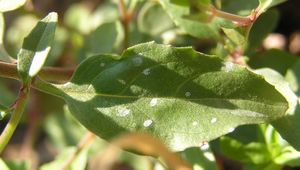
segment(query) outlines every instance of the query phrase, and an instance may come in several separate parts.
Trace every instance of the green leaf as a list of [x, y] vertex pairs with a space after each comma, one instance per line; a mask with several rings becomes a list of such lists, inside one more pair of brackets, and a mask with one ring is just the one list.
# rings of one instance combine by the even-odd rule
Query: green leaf
[[172, 19], [177, 26], [178, 26], [191, 35], [200, 38], [211, 39], [215, 39], [219, 38], [219, 31], [220, 25], [224, 24], [224, 20], [222, 20], [218, 18], [213, 19], [210, 23], [202, 23], [198, 21], [194, 21], [186, 18], [184, 17], [190, 15], [190, 11], [189, 6], [182, 6], [170, 3], [170, 0], [161, 0], [160, 2], [163, 7]]
[[[71, 157], [69, 156], [73, 154], [76, 152], [76, 147], [69, 147], [65, 149], [55, 158], [55, 160], [49, 163], [45, 164], [40, 167], [40, 170], [47, 170], [62, 169], [66, 161], [67, 160]], [[72, 162], [69, 167], [68, 170], [84, 170], [86, 167], [87, 166], [88, 154], [89, 147], [85, 147]]]
[[[274, 30], [277, 24], [279, 17], [279, 12], [276, 10], [268, 10], [268, 11], [260, 16], [259, 17], [254, 23], [251, 29], [249, 34], [248, 45], [247, 53], [250, 54], [254, 53], [256, 48], [258, 48], [262, 43], [262, 42], [267, 36], [270, 33]], [[267, 28], [266, 26], [267, 24]]]
[[85, 48], [88, 56], [93, 55], [95, 55], [101, 53], [111, 53], [115, 47], [119, 45], [123, 38], [123, 32], [121, 24], [118, 22], [112, 22], [110, 23], [106, 23], [101, 25], [95, 30], [88, 35], [86, 40], [85, 43]]
[[259, 0], [259, 7], [260, 11], [264, 12], [265, 11], [270, 8], [286, 1], [287, 0]]
[[10, 170], [8, 166], [6, 164], [1, 158], [0, 161], [0, 169], [3, 170]]
[[138, 27], [141, 31], [142, 32], [147, 33], [154, 36], [159, 34], [173, 27], [173, 22], [170, 18], [162, 8], [161, 5], [151, 2], [143, 6], [138, 16]]
[[250, 144], [245, 144], [245, 145], [234, 139], [229, 137], [222, 137], [220, 141], [221, 149], [222, 153], [234, 160], [236, 160], [244, 163], [257, 164], [264, 164], [270, 162], [272, 158], [271, 159], [271, 154], [270, 154], [266, 145], [262, 143], [254, 142], [248, 143]]
[[18, 55], [18, 70], [21, 77], [24, 82], [28, 81], [37, 74], [42, 67], [44, 63], [51, 48], [51, 43], [54, 38], [55, 31], [57, 19], [57, 14], [53, 12], [48, 14], [45, 18], [38, 22], [38, 23], [31, 32], [24, 40], [22, 48], [19, 52]]
[[165, 45], [161, 45], [151, 42], [132, 47], [126, 50], [121, 57], [109, 55], [94, 56], [89, 58], [78, 67], [70, 82], [63, 85], [37, 85], [37, 88], [61, 97], [65, 100], [72, 114], [85, 126], [96, 134], [105, 139], [109, 139], [123, 132], [139, 131], [151, 134], [160, 139], [171, 148], [175, 150], [182, 150], [188, 147], [197, 146], [200, 142], [209, 141], [232, 131], [239, 125], [247, 124], [260, 123], [273, 120], [284, 115], [288, 107], [287, 101], [279, 92], [262, 77], [241, 66], [229, 62], [225, 62], [219, 58], [198, 53], [189, 47], [181, 48], [175, 48]]
[[203, 151], [198, 147], [192, 147], [194, 148], [189, 148], [181, 152], [180, 151], [181, 158], [185, 160], [191, 165], [192, 165], [193, 169], [198, 170], [196, 169], [211, 170], [217, 170], [215, 158], [213, 154], [209, 149], [204, 151]]
[[291, 89], [295, 92], [298, 97], [300, 97], [300, 60], [298, 59], [296, 63], [289, 69], [288, 69], [286, 74], [285, 77], [286, 79], [290, 84]]
[[5, 12], [9, 11], [14, 10], [22, 6], [26, 3], [26, 0], [0, 0], [0, 12]]
[[272, 122], [272, 124], [282, 137], [284, 139], [292, 146], [297, 150], [300, 150], [300, 134], [299, 132], [300, 110], [297, 97], [293, 92], [289, 86], [289, 85], [281, 75], [275, 71], [274, 71], [270, 69], [259, 69], [261, 70], [256, 70], [255, 72], [264, 76], [266, 80], [267, 81], [271, 84], [285, 97], [289, 104], [289, 107], [286, 113], [287, 115], [279, 119]]
[[277, 49], [271, 49], [267, 51], [264, 51], [266, 52], [256, 54], [250, 57], [250, 61], [248, 63], [250, 67], [256, 69], [261, 68], [265, 68], [265, 67], [273, 69], [277, 71], [283, 75], [285, 75], [288, 69], [292, 67], [295, 62], [297, 61], [298, 57], [289, 53], [288, 52]]

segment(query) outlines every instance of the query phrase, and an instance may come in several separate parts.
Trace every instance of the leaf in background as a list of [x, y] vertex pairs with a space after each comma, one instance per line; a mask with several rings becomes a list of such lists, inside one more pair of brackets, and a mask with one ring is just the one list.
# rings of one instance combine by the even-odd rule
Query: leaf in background
[[22, 6], [26, 3], [26, 0], [0, 0], [0, 12], [5, 12], [9, 11], [14, 10]]
[[243, 144], [237, 140], [234, 139], [229, 137], [222, 137], [220, 141], [221, 152], [230, 158], [234, 160], [248, 164], [265, 164], [271, 161], [272, 159], [271, 153], [269, 151], [267, 147], [264, 143], [254, 142], [252, 142], [248, 144]]
[[246, 0], [248, 1], [242, 0], [222, 0], [222, 10], [227, 12], [239, 15], [244, 16], [250, 15], [252, 10], [256, 8], [258, 5], [258, 0]]
[[[40, 167], [40, 170], [47, 170], [62, 169], [62, 168], [66, 162], [70, 157], [70, 155], [73, 155], [76, 151], [76, 147], [67, 147], [69, 148], [65, 148], [58, 156], [57, 155], [54, 161], [45, 164]], [[72, 162], [69, 167], [68, 170], [85, 170], [85, 169], [87, 165], [88, 157], [88, 153], [89, 147], [85, 147]]]
[[299, 131], [300, 127], [299, 128], [300, 114], [300, 108], [298, 103], [298, 99], [297, 97], [290, 88], [289, 85], [281, 75], [277, 72], [273, 70], [269, 69], [259, 69], [261, 70], [256, 70], [255, 72], [264, 76], [267, 82], [271, 84], [285, 97], [289, 104], [289, 107], [285, 116], [281, 118], [276, 120], [271, 123], [274, 127], [279, 133], [282, 137], [284, 139], [292, 146], [297, 150], [300, 150], [300, 135]]
[[248, 65], [252, 68], [256, 69], [261, 68], [266, 68], [264, 67], [270, 68], [275, 70], [283, 75], [285, 75], [288, 69], [297, 61], [298, 57], [289, 53], [288, 52], [276, 49], [272, 49], [261, 53], [257, 53], [250, 57], [250, 62], [249, 60]]
[[170, 0], [162, 0], [160, 1], [159, 1], [163, 7], [172, 19], [176, 25], [183, 29], [185, 31], [189, 34], [198, 38], [212, 39], [216, 39], [220, 36], [219, 33], [219, 26], [223, 24], [223, 21], [217, 18], [213, 19], [210, 23], [202, 23], [188, 19], [184, 18], [184, 16], [189, 16], [190, 12], [189, 6], [182, 6], [170, 3]]
[[288, 69], [286, 74], [285, 77], [288, 82], [289, 82], [291, 89], [295, 92], [299, 99], [300, 95], [300, 60], [298, 59], [296, 63], [289, 69]]
[[249, 34], [248, 45], [247, 53], [249, 54], [253, 54], [255, 51], [255, 49], [259, 47], [262, 43], [262, 42], [267, 36], [270, 33], [274, 30], [277, 24], [279, 17], [279, 12], [276, 10], [268, 10], [268, 11], [260, 16], [259, 17], [254, 23], [251, 29]]
[[22, 48], [18, 54], [18, 70], [21, 77], [24, 82], [26, 82], [37, 74], [44, 64], [44, 63], [51, 48], [51, 44], [54, 37], [57, 19], [57, 14], [53, 12], [48, 14], [45, 18], [38, 22], [38, 23], [31, 32], [24, 40]]
[[142, 8], [138, 16], [138, 22], [137, 22], [139, 30], [142, 32], [147, 33], [153, 36], [160, 34], [165, 31], [173, 27], [173, 22], [168, 15], [158, 3], [148, 2], [150, 3], [146, 3]]
[[121, 24], [118, 22], [113, 22], [109, 23], [105, 23], [101, 25], [95, 30], [88, 35], [86, 40], [85, 43], [85, 49], [88, 57], [89, 56], [94, 55], [102, 53], [112, 53], [114, 48], [118, 46], [122, 41], [124, 37], [124, 35]]
[[239, 49], [245, 49], [247, 41], [246, 42], [247, 32], [248, 27], [243, 27], [239, 28], [222, 28], [223, 31], [227, 37], [230, 41], [230, 43], [234, 43], [232, 45], [234, 46], [234, 50]]
[[259, 7], [260, 11], [264, 12], [268, 9], [281, 3], [285, 2], [287, 0], [259, 0]]
[[198, 147], [192, 147], [194, 148], [190, 148], [183, 150], [185, 151], [180, 152], [181, 157], [191, 165], [192, 165], [194, 170], [202, 169], [205, 170], [217, 170], [216, 161], [213, 153], [209, 149], [204, 151], [203, 151]]
[[171, 148], [175, 150], [182, 150], [188, 147], [197, 146], [202, 142], [211, 140], [233, 131], [235, 127], [245, 124], [260, 123], [273, 120], [284, 115], [288, 107], [288, 103], [280, 93], [262, 77], [241, 66], [226, 62], [216, 57], [209, 56], [196, 52], [191, 47], [181, 48], [174, 48], [169, 46], [152, 43], [146, 43], [129, 48], [124, 53], [119, 60], [117, 56], [105, 55], [90, 57], [78, 67], [73, 77], [69, 83], [62, 85], [49, 86], [37, 85], [39, 89], [62, 97], [66, 102], [72, 114], [85, 126], [91, 131], [105, 139], [109, 139], [123, 132], [134, 131], [149, 133], [165, 142]]
[[[58, 150], [62, 150], [64, 147], [69, 146], [76, 145], [82, 136], [86, 131], [73, 117], [72, 118], [65, 107], [65, 109], [64, 114], [60, 113], [52, 113], [48, 116], [43, 125], [46, 132], [51, 141], [55, 146]], [[73, 130], [76, 129], [75, 131]]]
[[10, 170], [8, 166], [6, 164], [1, 158], [0, 161], [0, 169], [3, 170]]

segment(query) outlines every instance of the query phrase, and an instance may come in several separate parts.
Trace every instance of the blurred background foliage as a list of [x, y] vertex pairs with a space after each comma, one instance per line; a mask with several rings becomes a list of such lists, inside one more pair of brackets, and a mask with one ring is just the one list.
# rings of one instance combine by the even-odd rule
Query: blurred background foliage
[[[128, 27], [124, 29], [122, 17], [118, 8], [118, 0], [33, 0], [27, 2], [24, 6], [14, 11], [4, 13], [5, 22], [4, 45], [9, 55], [15, 58], [24, 38], [34, 26], [37, 21], [51, 11], [59, 12], [59, 25], [56, 31], [53, 47], [45, 65], [52, 66], [73, 68], [89, 56], [101, 53], [112, 53], [121, 54], [124, 48], [143, 42], [154, 41], [175, 46], [192, 46], [198, 51], [219, 56], [225, 58], [231, 58], [237, 46], [244, 42], [242, 32], [231, 31], [229, 24], [220, 20], [215, 20], [210, 23], [201, 23], [179, 16], [184, 15], [185, 11], [166, 0], [161, 4], [156, 0], [127, 0], [125, 6], [130, 13]], [[76, 155], [68, 169], [71, 170], [98, 169], [98, 160], [108, 144], [99, 138], [94, 139], [78, 152], [78, 144], [87, 132], [77, 121], [73, 119], [61, 100], [32, 89], [31, 99], [22, 122], [0, 160], [0, 170], [19, 170], [36, 169], [47, 170], [60, 169], [72, 155]], [[296, 169], [300, 167], [300, 154], [287, 144], [270, 125], [249, 125], [237, 128], [234, 132], [210, 143], [208, 147], [190, 148], [180, 153], [181, 157], [191, 164], [195, 170], [209, 169], [236, 169], [263, 170]], [[270, 67], [286, 77], [294, 91], [299, 97], [300, 65], [299, 57], [300, 51], [300, 29], [299, 14], [300, 1], [290, 0], [264, 13], [254, 24], [249, 35], [248, 44], [243, 54], [243, 59], [252, 69]], [[165, 169], [164, 161], [150, 157], [138, 155], [123, 151], [113, 166], [114, 170], [147, 169]], [[257, 8], [258, 0], [220, 0], [213, 3], [221, 5], [221, 10], [245, 16], [250, 14], [252, 9]], [[1, 111], [7, 106], [11, 105], [16, 96], [18, 85], [16, 81], [0, 78], [0, 95]], [[3, 119], [0, 123], [0, 128], [3, 129], [8, 119]], [[220, 25], [226, 26], [219, 30]], [[201, 30], [201, 24], [205, 29]], [[187, 23], [189, 30], [185, 27]]]

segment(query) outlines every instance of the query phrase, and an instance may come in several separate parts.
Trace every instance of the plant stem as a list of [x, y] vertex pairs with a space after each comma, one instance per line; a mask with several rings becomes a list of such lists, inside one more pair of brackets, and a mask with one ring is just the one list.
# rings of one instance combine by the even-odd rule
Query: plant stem
[[211, 7], [207, 9], [211, 12], [212, 12], [213, 15], [218, 17], [230, 20], [239, 26], [247, 26], [251, 24], [255, 21], [258, 16], [257, 10], [254, 10], [250, 15], [245, 17], [225, 12], [217, 9], [213, 6], [209, 6]]
[[[49, 67], [45, 67], [39, 72], [38, 76], [42, 79], [46, 81], [53, 82], [61, 83], [69, 80], [72, 75], [74, 71], [74, 68], [61, 68]], [[1, 61], [0, 62], [0, 77], [3, 77], [13, 79], [20, 80], [17, 69], [17, 65], [12, 63], [8, 63]]]
[[27, 100], [29, 95], [30, 87], [31, 86], [27, 85], [22, 84], [22, 86], [20, 89], [20, 90], [19, 94], [14, 105], [14, 111], [8, 123], [2, 133], [0, 137], [0, 155], [9, 141], [13, 134], [22, 116], [24, 110], [26, 106]]
[[128, 48], [129, 44], [129, 23], [131, 19], [131, 15], [128, 13], [124, 0], [119, 0], [118, 6], [121, 17], [121, 22], [123, 26], [124, 31], [124, 35], [123, 48], [124, 49]]
[[63, 165], [61, 169], [62, 170], [67, 170], [70, 166], [72, 163], [83, 149], [87, 146], [93, 141], [94, 141], [94, 140], [96, 136], [91, 132], [87, 132], [85, 135], [78, 144], [76, 150]]

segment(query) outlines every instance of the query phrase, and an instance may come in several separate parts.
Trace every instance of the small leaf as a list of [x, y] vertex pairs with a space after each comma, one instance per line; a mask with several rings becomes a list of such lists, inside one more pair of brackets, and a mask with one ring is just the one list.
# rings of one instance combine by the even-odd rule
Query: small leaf
[[144, 32], [154, 36], [159, 34], [173, 27], [173, 22], [170, 18], [162, 8], [160, 4], [150, 2], [145, 5], [144, 5], [139, 14], [138, 19], [138, 28], [142, 31], [140, 32]]
[[0, 12], [5, 12], [9, 11], [14, 10], [22, 6], [26, 3], [26, 0], [0, 0]]
[[162, 0], [160, 1], [159, 1], [163, 7], [172, 19], [177, 26], [178, 26], [191, 35], [199, 38], [210, 39], [218, 39], [220, 36], [219, 32], [220, 26], [224, 25], [228, 25], [228, 22], [224, 20], [219, 18], [215, 18], [209, 23], [203, 23], [189, 19], [185, 18], [187, 17], [191, 14], [189, 6], [183, 6], [170, 3], [170, 0]]
[[260, 11], [264, 12], [265, 11], [270, 8], [286, 1], [287, 0], [259, 0], [259, 7]]
[[232, 138], [228, 137], [222, 137], [220, 141], [221, 149], [222, 153], [234, 160], [236, 160], [244, 163], [257, 164], [264, 164], [270, 162], [272, 159], [271, 155], [266, 145], [262, 143], [256, 142], [252, 142], [248, 144], [243, 144], [240, 142]]
[[[45, 164], [40, 167], [40, 170], [47, 170], [62, 169], [66, 162], [70, 157], [70, 155], [73, 155], [76, 151], [76, 147], [69, 147], [65, 149], [55, 158], [55, 160], [49, 163]], [[90, 147], [85, 147], [77, 156], [72, 162], [69, 167], [68, 170], [84, 170], [86, 167], [87, 162], [88, 158], [88, 152]]]
[[36, 86], [42, 90], [62, 97], [66, 102], [72, 114], [85, 126], [96, 134], [105, 139], [109, 139], [121, 133], [138, 131], [148, 133], [160, 139], [171, 148], [175, 150], [182, 150], [188, 147], [197, 146], [202, 142], [209, 141], [230, 132], [238, 125], [260, 123], [273, 120], [284, 115], [288, 107], [286, 99], [271, 85], [262, 77], [241, 66], [229, 62], [225, 62], [219, 58], [206, 55], [199, 53], [188, 47], [184, 48], [174, 48], [169, 46], [152, 43], [146, 43], [129, 48], [120, 57], [105, 55], [90, 57], [79, 66], [70, 82], [63, 85], [47, 86]]
[[289, 69], [288, 69], [286, 74], [285, 77], [286, 79], [290, 84], [291, 89], [295, 92], [298, 97], [300, 97], [300, 60], [298, 59], [296, 63]]
[[1, 158], [0, 161], [0, 169], [3, 170], [10, 170], [8, 166], [6, 164]]
[[53, 12], [48, 14], [45, 18], [38, 22], [38, 23], [31, 32], [24, 40], [22, 48], [19, 52], [18, 55], [18, 70], [20, 75], [24, 82], [28, 81], [37, 74], [42, 67], [44, 63], [51, 48], [51, 43], [54, 38], [55, 31], [57, 19], [57, 14]]

